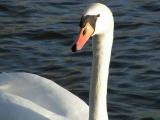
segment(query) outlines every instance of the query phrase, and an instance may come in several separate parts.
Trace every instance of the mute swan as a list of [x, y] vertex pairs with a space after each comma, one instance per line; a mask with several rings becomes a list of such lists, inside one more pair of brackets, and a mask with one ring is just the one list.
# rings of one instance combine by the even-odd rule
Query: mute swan
[[80, 50], [92, 35], [93, 37], [93, 56], [91, 84], [90, 86], [89, 105], [90, 107], [78, 97], [73, 94], [55, 83], [47, 79], [34, 74], [18, 72], [14, 73], [1, 73], [0, 76], [0, 119], [3, 120], [49, 120], [47, 119], [54, 120], [108, 120], [107, 108], [106, 106], [107, 84], [109, 67], [113, 38], [114, 22], [113, 18], [112, 13], [109, 8], [102, 4], [98, 3], [94, 3], [89, 6], [83, 15], [80, 22], [80, 34], [73, 46], [72, 49], [73, 52]]

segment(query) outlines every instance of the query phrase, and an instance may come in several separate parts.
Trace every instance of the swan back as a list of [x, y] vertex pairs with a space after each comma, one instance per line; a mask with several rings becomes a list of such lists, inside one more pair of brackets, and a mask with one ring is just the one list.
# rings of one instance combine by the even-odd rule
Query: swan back
[[[88, 107], [86, 103], [84, 102], [79, 98], [67, 90], [63, 88], [54, 82], [45, 78], [39, 76], [34, 74], [26, 73], [1, 73], [0, 76], [0, 105], [3, 100], [7, 103], [5, 104], [4, 104], [0, 107], [0, 111], [3, 111], [4, 109], [8, 109], [8, 112], [11, 113], [12, 120], [17, 120], [19, 118], [24, 117], [24, 119], [22, 120], [25, 120], [25, 116], [28, 117], [24, 114], [34, 115], [31, 117], [39, 118], [38, 115], [43, 117], [46, 118], [46, 116], [50, 119], [55, 118], [52, 120], [76, 120], [74, 119], [81, 120], [84, 115], [84, 119], [87, 120], [88, 112]], [[11, 109], [6, 107], [7, 105], [11, 105], [12, 107]], [[17, 117], [13, 118], [14, 114], [13, 115], [14, 112]], [[22, 111], [18, 110], [20, 109], [24, 109]], [[7, 113], [5, 117], [8, 117]]]

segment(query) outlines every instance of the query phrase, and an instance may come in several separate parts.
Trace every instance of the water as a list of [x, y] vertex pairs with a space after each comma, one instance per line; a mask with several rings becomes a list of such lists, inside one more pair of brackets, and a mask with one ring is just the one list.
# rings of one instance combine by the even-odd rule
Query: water
[[[81, 1], [69, 0], [68, 1], [62, 0], [58, 0], [58, 2], [49, 0], [42, 1], [42, 0], [37, 1], [27, 0], [0, 0], [0, 71], [4, 72], [23, 71], [37, 74], [53, 80], [80, 97], [88, 103], [88, 95], [91, 65], [91, 58], [92, 54], [91, 49], [91, 42], [85, 46], [85, 48], [80, 52], [75, 54], [70, 51], [71, 44], [74, 41], [79, 29], [78, 24], [83, 10], [89, 3], [96, 2], [96, 0]], [[160, 0], [117, 0], [107, 1], [101, 0], [101, 2], [109, 6], [113, 12], [115, 20], [115, 36], [112, 54], [108, 90], [108, 108], [110, 120], [159, 120], [160, 118], [160, 74], [160, 44]]]

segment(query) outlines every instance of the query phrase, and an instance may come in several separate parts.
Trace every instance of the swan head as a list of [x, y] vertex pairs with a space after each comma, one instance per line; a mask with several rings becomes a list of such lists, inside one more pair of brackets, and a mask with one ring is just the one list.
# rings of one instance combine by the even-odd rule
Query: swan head
[[72, 51], [75, 52], [81, 49], [89, 39], [91, 37], [95, 35], [101, 35], [106, 34], [112, 30], [113, 31], [114, 26], [114, 22], [112, 13], [110, 9], [106, 6], [100, 3], [93, 3], [87, 8], [81, 18], [80, 23], [80, 30], [79, 35], [76, 40], [72, 47]]

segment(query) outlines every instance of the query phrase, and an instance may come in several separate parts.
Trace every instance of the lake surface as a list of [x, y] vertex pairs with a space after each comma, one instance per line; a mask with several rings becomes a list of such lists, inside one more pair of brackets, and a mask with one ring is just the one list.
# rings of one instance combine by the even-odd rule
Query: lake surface
[[[96, 0], [81, 1], [71, 0], [60, 0], [56, 1], [52, 0], [39, 0], [35, 1], [29, 0], [1, 0], [0, 3], [0, 72], [8, 72], [23, 71], [37, 74], [45, 77], [51, 79], [65, 88], [77, 95], [88, 103], [88, 95], [90, 75], [92, 54], [91, 49], [91, 40], [80, 53], [72, 53], [70, 49], [72, 44], [75, 39], [79, 29], [79, 21], [82, 14], [83, 10], [89, 3], [96, 2]], [[108, 108], [110, 120], [160, 120], [160, 42], [160, 0], [109, 0], [111, 1], [99, 0], [103, 3], [110, 7], [113, 13], [115, 20], [115, 35], [112, 53], [108, 89]]]

